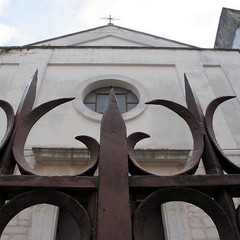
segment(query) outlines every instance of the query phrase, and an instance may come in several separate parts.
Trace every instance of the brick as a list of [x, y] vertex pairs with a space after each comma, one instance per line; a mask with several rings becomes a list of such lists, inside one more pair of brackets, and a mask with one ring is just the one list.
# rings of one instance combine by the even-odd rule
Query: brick
[[10, 236], [9, 238], [9, 235], [2, 235], [1, 238], [1, 240], [9, 240]]
[[189, 222], [190, 227], [195, 228], [202, 228], [203, 224], [202, 225], [201, 219], [197, 218], [191, 218], [190, 217]]
[[203, 230], [201, 229], [192, 229], [192, 239], [195, 240], [206, 240], [205, 234]]
[[27, 240], [27, 235], [25, 234], [14, 234], [16, 235], [12, 235], [8, 240]]
[[213, 227], [211, 228], [206, 229], [206, 231], [207, 239], [218, 240], [219, 239], [219, 235], [217, 229]]
[[30, 225], [30, 221], [28, 220], [19, 220], [18, 225], [20, 226], [24, 226], [29, 227]]
[[205, 217], [204, 216], [203, 221], [206, 227], [215, 227], [215, 225], [211, 218], [209, 217]]
[[11, 227], [9, 226], [5, 228], [4, 231], [5, 234], [9, 234], [18, 233], [20, 234], [27, 233], [28, 228], [26, 227], [21, 227], [19, 226], [15, 227]]

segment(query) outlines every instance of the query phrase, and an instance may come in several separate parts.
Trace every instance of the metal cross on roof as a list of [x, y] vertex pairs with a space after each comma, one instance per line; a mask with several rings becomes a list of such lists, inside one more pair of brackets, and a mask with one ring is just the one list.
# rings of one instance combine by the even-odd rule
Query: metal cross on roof
[[109, 20], [109, 21], [108, 25], [112, 25], [113, 24], [112, 21], [119, 20], [121, 20], [117, 18], [113, 18], [110, 14], [109, 17], [102, 18], [100, 19], [105, 19]]

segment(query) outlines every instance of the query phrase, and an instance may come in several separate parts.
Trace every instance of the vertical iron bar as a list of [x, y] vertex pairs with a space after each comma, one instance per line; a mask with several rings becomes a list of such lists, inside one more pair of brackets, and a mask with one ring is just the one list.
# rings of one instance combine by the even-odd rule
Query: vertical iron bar
[[98, 208], [98, 240], [132, 240], [132, 228], [129, 196], [128, 175], [128, 160], [127, 149], [126, 128], [118, 107], [118, 106], [114, 92], [112, 89], [103, 116], [101, 125], [100, 144], [99, 176], [99, 185]]
[[[213, 192], [213, 196], [215, 200], [226, 212], [230, 218], [232, 222], [236, 232], [236, 234], [239, 240], [240, 238], [240, 234], [238, 225], [237, 220], [237, 213], [234, 204], [233, 199], [225, 188], [220, 188], [217, 192]], [[207, 133], [204, 138], [204, 150], [202, 158], [206, 173], [209, 174], [214, 174], [223, 175], [224, 173], [222, 168], [219, 162], [213, 147], [207, 135]]]
[[[197, 118], [201, 125], [202, 125], [202, 129], [204, 133], [204, 149], [202, 157], [203, 162], [206, 174], [212, 174], [223, 175], [224, 173], [223, 169], [219, 161], [215, 151], [209, 138], [206, 121], [206, 115], [205, 117], [199, 100], [195, 94], [192, 90], [190, 85], [187, 79], [186, 75], [184, 75], [186, 95], [186, 100], [188, 107]], [[235, 207], [232, 198], [226, 189], [222, 188], [223, 189], [218, 189], [218, 192], [214, 192], [213, 195], [215, 200], [226, 212], [232, 221], [235, 228], [236, 234], [240, 240], [240, 235], [238, 226], [237, 221], [237, 216]]]

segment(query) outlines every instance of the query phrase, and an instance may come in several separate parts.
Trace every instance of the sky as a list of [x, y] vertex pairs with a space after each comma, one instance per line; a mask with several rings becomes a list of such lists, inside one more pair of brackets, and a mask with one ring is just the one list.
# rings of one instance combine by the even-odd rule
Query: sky
[[20, 46], [48, 39], [101, 26], [108, 24], [108, 20], [101, 19], [110, 15], [115, 18], [120, 19], [113, 22], [115, 25], [147, 33], [203, 48], [213, 48], [220, 15], [223, 7], [240, 10], [240, 0], [142, 0], [0, 0], [0, 46]]

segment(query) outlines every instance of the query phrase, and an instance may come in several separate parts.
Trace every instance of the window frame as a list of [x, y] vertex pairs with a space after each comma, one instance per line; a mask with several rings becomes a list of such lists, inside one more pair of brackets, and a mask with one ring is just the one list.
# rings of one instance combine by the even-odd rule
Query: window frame
[[88, 108], [83, 102], [86, 95], [93, 90], [101, 87], [110, 86], [116, 86], [131, 90], [137, 97], [139, 101], [136, 107], [127, 112], [123, 113], [122, 116], [125, 121], [136, 117], [144, 111], [147, 107], [146, 102], [150, 101], [149, 93], [147, 89], [141, 82], [144, 82], [144, 79], [140, 79], [136, 80], [125, 76], [109, 74], [110, 75], [100, 75], [93, 77], [87, 79], [79, 84], [75, 89], [73, 93], [76, 99], [72, 102], [74, 107], [79, 113], [92, 120], [97, 121], [101, 121], [102, 115]]
[[[123, 113], [130, 111], [138, 105], [139, 101], [138, 97], [130, 90], [122, 87], [114, 86], [105, 86], [93, 90], [86, 95], [83, 101], [84, 104], [91, 110], [101, 114], [103, 113], [104, 107], [99, 109], [99, 103], [101, 96], [109, 96], [109, 95], [111, 88], [116, 89], [118, 90], [115, 93], [119, 106], [120, 112]], [[85, 99], [89, 96], [89, 95], [90, 94], [95, 94], [93, 101], [89, 101]], [[118, 98], [118, 96], [122, 96], [124, 97], [124, 101], [123, 105], [119, 105], [121, 104]], [[129, 100], [129, 97], [133, 97], [136, 99], [135, 101]], [[103, 105], [105, 106], [107, 100], [105, 98], [103, 101], [104, 104]], [[87, 105], [93, 105], [93, 107], [92, 108]], [[135, 105], [132, 107], [128, 106], [130, 105]], [[127, 96], [130, 94], [131, 94], [131, 96]], [[101, 109], [102, 111], [99, 110]]]

